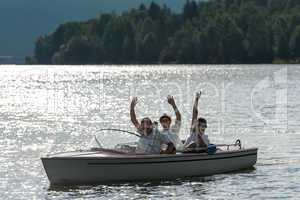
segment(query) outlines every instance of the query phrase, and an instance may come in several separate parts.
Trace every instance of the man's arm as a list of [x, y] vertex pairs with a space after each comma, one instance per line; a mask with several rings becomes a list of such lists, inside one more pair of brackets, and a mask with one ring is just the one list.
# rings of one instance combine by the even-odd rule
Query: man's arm
[[134, 97], [131, 102], [130, 107], [130, 113], [131, 121], [136, 128], [139, 129], [140, 127], [140, 125], [136, 117], [135, 111], [135, 107], [138, 102], [137, 99], [137, 97]]
[[201, 94], [201, 92], [202, 91], [198, 92], [197, 91], [194, 103], [193, 110], [192, 119], [191, 126], [192, 128], [194, 124], [197, 119], [198, 115], [198, 102], [200, 98]]
[[176, 122], [180, 122], [179, 123], [181, 122], [181, 115], [177, 107], [175, 102], [174, 97], [169, 95], [167, 98], [169, 104], [172, 106], [176, 116]]

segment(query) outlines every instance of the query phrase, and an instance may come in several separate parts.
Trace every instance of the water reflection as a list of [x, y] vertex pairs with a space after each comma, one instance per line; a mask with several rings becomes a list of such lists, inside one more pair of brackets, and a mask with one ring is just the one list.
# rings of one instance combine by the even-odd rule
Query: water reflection
[[184, 198], [184, 193], [180, 195], [178, 190], [181, 190], [181, 187], [185, 188], [189, 188], [189, 190], [184, 192], [194, 193], [192, 195], [202, 195], [207, 193], [208, 189], [206, 188], [206, 184], [217, 180], [221, 180], [226, 177], [222, 177], [211, 176], [209, 177], [196, 177], [181, 179], [177, 179], [166, 181], [137, 182], [123, 183], [114, 183], [102, 185], [76, 186], [50, 186], [48, 189], [48, 196], [57, 198], [80, 197], [83, 193], [85, 198], [91, 198], [95, 196], [103, 198], [109, 198], [111, 194], [116, 194], [121, 195], [125, 193], [126, 199], [138, 199], [161, 198], [169, 198], [182, 196]]
[[[255, 168], [251, 169], [245, 170], [239, 172], [203, 177], [196, 177], [163, 181], [140, 182], [120, 183], [115, 183], [102, 185], [78, 186], [53, 186], [48, 189], [48, 196], [57, 199], [79, 198], [84, 196], [85, 199], [102, 198], [100, 199], [110, 198], [114, 199], [113, 194], [118, 195], [117, 199], [121, 198], [130, 199], [149, 199], [153, 198], [157, 199], [161, 198], [166, 199], [173, 198], [177, 199], [190, 197], [191, 198], [202, 198], [207, 199], [215, 197], [218, 199], [222, 195], [234, 197], [238, 191], [237, 189], [241, 183], [246, 184], [252, 184], [260, 179], [267, 179], [269, 176], [262, 176], [257, 174]], [[272, 186], [262, 188], [267, 190], [272, 189]], [[224, 188], [220, 188], [219, 185], [223, 185]], [[219, 192], [215, 194], [216, 190]]]
[[[0, 70], [0, 149], [0, 191], [3, 199], [147, 199], [277, 199], [287, 198], [300, 199], [299, 183], [300, 143], [300, 97], [300, 66], [267, 65], [253, 66], [204, 66], [134, 66], [130, 67], [96, 66], [73, 67], [69, 66], [38, 66], [34, 67], [20, 66], [2, 66]], [[46, 153], [80, 149], [86, 149], [93, 135], [101, 128], [114, 128], [132, 130], [129, 117], [129, 99], [133, 96], [139, 96], [141, 101], [137, 108], [138, 117], [148, 116], [156, 120], [164, 112], [173, 114], [172, 110], [165, 101], [167, 94], [173, 94], [178, 102], [178, 107], [182, 114], [183, 122], [180, 136], [184, 139], [189, 133], [193, 94], [199, 90], [204, 90], [200, 105], [200, 115], [207, 118], [209, 125], [207, 132], [211, 140], [216, 143], [230, 143], [239, 138], [246, 147], [256, 146], [259, 148], [258, 163], [255, 170], [213, 176], [206, 178], [181, 179], [156, 183], [130, 183], [118, 185], [107, 185], [54, 188], [48, 186], [48, 181], [39, 158]], [[281, 89], [287, 89], [287, 112], [277, 112], [276, 108], [284, 108], [284, 101], [276, 101], [276, 92], [280, 95]], [[104, 134], [104, 144], [114, 138], [132, 139], [128, 136]], [[280, 81], [286, 76], [276, 76], [286, 71], [287, 83]], [[256, 86], [261, 83], [268, 83], [261, 87]], [[253, 98], [250, 97], [255, 87]]]

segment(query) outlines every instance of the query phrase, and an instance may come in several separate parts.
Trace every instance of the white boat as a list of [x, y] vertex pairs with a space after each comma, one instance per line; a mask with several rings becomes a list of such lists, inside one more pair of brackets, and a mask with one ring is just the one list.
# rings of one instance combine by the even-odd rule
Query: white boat
[[53, 185], [86, 184], [109, 183], [118, 182], [160, 180], [167, 180], [177, 178], [200, 176], [205, 176], [242, 170], [252, 168], [255, 164], [257, 160], [257, 148], [240, 148], [229, 151], [229, 144], [227, 149], [218, 151], [212, 154], [205, 153], [184, 153], [149, 155], [143, 154], [127, 153], [117, 150], [112, 150], [100, 148], [94, 148], [90, 150], [68, 152], [49, 155], [41, 159], [50, 182]]

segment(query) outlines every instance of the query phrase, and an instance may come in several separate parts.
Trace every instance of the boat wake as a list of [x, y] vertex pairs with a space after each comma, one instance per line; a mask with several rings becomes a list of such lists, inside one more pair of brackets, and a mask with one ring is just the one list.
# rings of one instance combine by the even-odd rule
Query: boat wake
[[256, 166], [268, 166], [283, 165], [298, 164], [300, 164], [300, 160], [291, 160], [287, 161], [279, 160], [281, 161], [277, 160], [273, 160], [275, 161], [265, 162], [257, 162]]

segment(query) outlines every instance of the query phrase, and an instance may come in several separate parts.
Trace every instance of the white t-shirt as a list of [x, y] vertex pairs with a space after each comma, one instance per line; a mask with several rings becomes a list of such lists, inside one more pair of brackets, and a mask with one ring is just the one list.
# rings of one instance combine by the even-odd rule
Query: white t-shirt
[[[185, 142], [184, 145], [186, 147], [193, 143], [198, 144], [199, 144], [199, 141], [198, 134], [197, 134], [194, 132], [192, 132]], [[207, 146], [208, 144], [209, 146], [210, 142], [207, 135], [203, 134], [202, 136], [201, 134], [201, 137], [203, 141]]]
[[148, 135], [142, 135], [139, 140], [136, 152], [138, 153], [155, 154], [159, 154], [161, 149], [161, 144], [165, 143], [166, 144], [170, 142], [171, 142], [167, 136], [159, 132], [160, 131], [156, 128], [154, 129], [153, 129], [152, 133]]
[[162, 130], [162, 134], [166, 135], [168, 138], [174, 145], [177, 151], [178, 150], [183, 150], [183, 145], [179, 137], [179, 135], [181, 123], [180, 121], [176, 121], [174, 125], [169, 128], [171, 129], [166, 130]]

